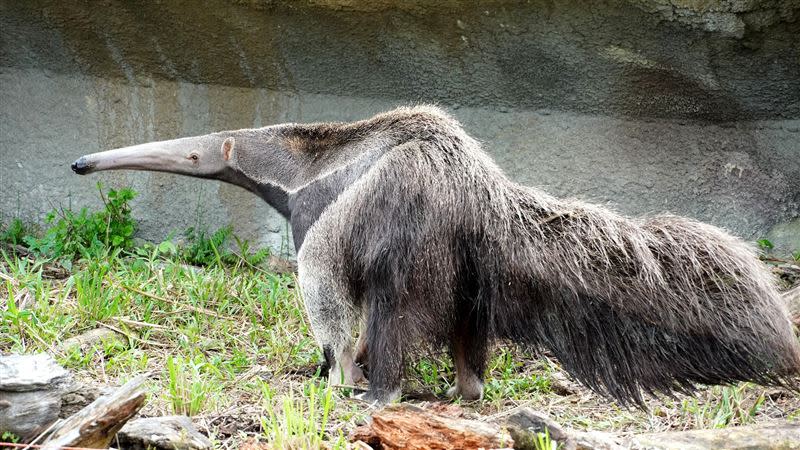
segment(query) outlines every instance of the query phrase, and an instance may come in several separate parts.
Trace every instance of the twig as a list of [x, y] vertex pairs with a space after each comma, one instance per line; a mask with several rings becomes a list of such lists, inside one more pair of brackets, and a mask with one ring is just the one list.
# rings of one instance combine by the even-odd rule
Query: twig
[[168, 330], [169, 328], [165, 326], [151, 323], [138, 321], [121, 317], [112, 318], [117, 320], [128, 325], [136, 326], [141, 327], [148, 327], [156, 329], [164, 330]]
[[31, 336], [46, 348], [53, 354], [56, 354], [61, 356], [65, 356], [65, 353], [53, 346], [49, 343], [45, 341], [39, 336], [35, 332], [31, 325], [26, 323], [24, 325], [27, 330]]
[[12, 277], [7, 275], [2, 272], [0, 272], [0, 278], [11, 283], [13, 287], [18, 287], [18, 281]]
[[364, 390], [364, 387], [355, 386], [355, 385], [338, 384], [334, 384], [329, 387], [333, 388], [338, 389], [361, 390]]
[[800, 261], [785, 259], [771, 257], [763, 256], [760, 258], [764, 261], [773, 262], [783, 263], [792, 265], [796, 266], [800, 265]]
[[258, 365], [251, 367], [251, 368], [234, 379], [224, 383], [222, 388], [223, 390], [235, 385], [238, 385], [254, 377], [260, 373], [260, 372], [265, 371], [263, 366]]

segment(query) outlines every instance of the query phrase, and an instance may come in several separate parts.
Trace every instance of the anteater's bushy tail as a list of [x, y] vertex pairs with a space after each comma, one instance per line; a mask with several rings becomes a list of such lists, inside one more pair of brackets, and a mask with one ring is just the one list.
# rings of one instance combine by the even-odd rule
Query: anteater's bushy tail
[[[800, 349], [783, 304], [766, 267], [758, 259], [753, 248], [716, 227], [681, 217], [664, 215], [642, 220], [627, 219], [599, 206], [573, 201], [561, 201], [534, 189], [515, 186], [509, 190], [506, 205], [512, 213], [495, 224], [506, 229], [498, 235], [508, 236], [493, 262], [497, 270], [489, 272], [504, 273], [494, 315], [494, 328], [500, 336], [549, 349], [575, 377], [596, 391], [624, 402], [642, 404], [642, 391], [652, 394], [691, 391], [696, 384], [722, 384], [743, 380], [769, 385], [796, 387], [796, 376], [800, 370]], [[496, 280], [487, 280], [486, 288], [497, 285]]]

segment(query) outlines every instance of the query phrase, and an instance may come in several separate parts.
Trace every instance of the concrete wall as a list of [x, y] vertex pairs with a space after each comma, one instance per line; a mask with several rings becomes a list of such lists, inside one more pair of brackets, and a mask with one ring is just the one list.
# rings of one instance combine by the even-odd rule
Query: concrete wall
[[286, 224], [255, 196], [229, 185], [162, 174], [119, 172], [87, 177], [72, 176], [67, 165], [80, 154], [147, 141], [290, 121], [353, 120], [408, 102], [436, 102], [452, 111], [513, 178], [563, 196], [576, 196], [609, 204], [630, 215], [670, 211], [724, 226], [748, 239], [770, 236], [786, 249], [800, 248], [800, 19], [799, 2], [642, 0], [594, 2], [497, 1], [483, 2], [308, 1], [302, 2], [77, 2], [0, 0], [0, 219], [40, 220], [52, 206], [96, 204], [95, 180], [114, 186], [130, 185], [141, 193], [133, 209], [141, 224], [140, 236], [157, 240], [202, 221], [211, 229], [231, 222], [240, 235], [277, 248], [287, 249]]

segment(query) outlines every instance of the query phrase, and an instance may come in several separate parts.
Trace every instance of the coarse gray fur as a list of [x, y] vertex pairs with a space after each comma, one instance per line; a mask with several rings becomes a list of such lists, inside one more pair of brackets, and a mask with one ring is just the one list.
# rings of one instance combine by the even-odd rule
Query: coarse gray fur
[[[453, 118], [433, 106], [402, 107], [361, 122], [326, 124], [287, 124], [259, 129], [224, 132], [196, 138], [203, 159], [222, 148], [225, 161], [216, 174], [174, 168], [174, 163], [150, 168], [230, 181], [258, 193], [268, 188], [287, 195], [284, 203], [290, 219], [297, 214], [299, 279], [314, 334], [331, 366], [332, 382], [350, 384], [364, 376], [355, 362], [352, 332], [364, 318], [370, 387], [367, 397], [384, 403], [399, 395], [405, 355], [420, 344], [449, 346], [458, 374], [452, 395], [480, 399], [489, 341], [503, 339], [552, 352], [568, 372], [599, 393], [626, 403], [643, 403], [642, 393], [690, 392], [698, 384], [722, 384], [740, 380], [794, 387], [800, 366], [800, 348], [773, 282], [751, 246], [713, 226], [669, 214], [634, 220], [582, 201], [557, 199], [539, 190], [511, 182]], [[109, 156], [87, 155], [84, 166], [125, 167], [123, 163], [108, 164]]]

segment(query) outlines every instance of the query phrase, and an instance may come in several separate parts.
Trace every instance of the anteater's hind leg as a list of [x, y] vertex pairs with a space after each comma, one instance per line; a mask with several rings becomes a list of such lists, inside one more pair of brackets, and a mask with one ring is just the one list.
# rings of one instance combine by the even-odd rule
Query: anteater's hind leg
[[485, 325], [481, 321], [476, 311], [472, 310], [464, 319], [458, 321], [451, 339], [450, 350], [456, 369], [456, 384], [448, 390], [447, 395], [451, 397], [460, 397], [468, 401], [481, 399], [483, 395], [483, 375], [485, 371], [488, 340], [488, 335]]
[[363, 373], [355, 363], [353, 352], [353, 342], [352, 333], [360, 315], [358, 309], [349, 297], [344, 277], [335, 270], [336, 265], [329, 262], [326, 256], [320, 255], [325, 251], [316, 254], [312, 251], [302, 251], [298, 257], [299, 279], [309, 319], [314, 335], [324, 354], [329, 371], [329, 379], [332, 384], [352, 385], [365, 379]]
[[368, 305], [366, 332], [366, 356], [368, 361], [370, 390], [360, 397], [367, 401], [383, 404], [398, 400], [401, 395], [401, 386], [404, 369], [404, 344], [410, 340], [409, 330], [404, 328], [404, 316], [401, 312], [396, 296], [385, 289], [390, 283], [374, 285], [368, 294]]

